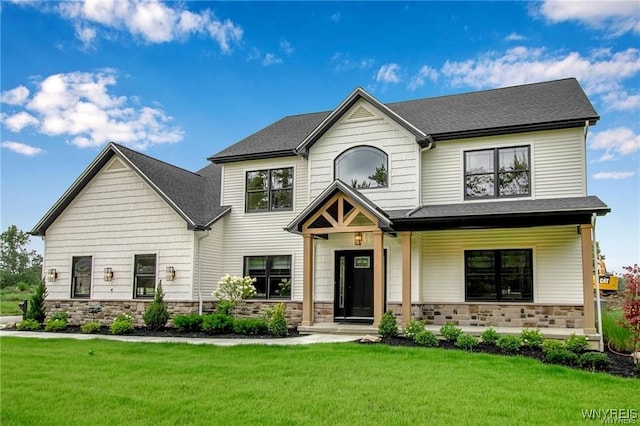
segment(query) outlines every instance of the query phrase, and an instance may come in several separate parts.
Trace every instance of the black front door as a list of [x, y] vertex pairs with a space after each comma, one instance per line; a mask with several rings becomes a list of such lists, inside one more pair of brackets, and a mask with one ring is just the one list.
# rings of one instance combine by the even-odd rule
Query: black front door
[[360, 321], [371, 322], [373, 318], [373, 250], [360, 250], [356, 251], [338, 251], [335, 255], [335, 290], [334, 315], [336, 321]]

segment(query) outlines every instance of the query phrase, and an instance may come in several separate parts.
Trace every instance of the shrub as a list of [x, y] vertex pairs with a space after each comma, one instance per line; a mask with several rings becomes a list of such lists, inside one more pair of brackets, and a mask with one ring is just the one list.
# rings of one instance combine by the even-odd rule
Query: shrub
[[446, 341], [455, 342], [460, 335], [462, 334], [462, 330], [454, 325], [453, 323], [447, 323], [440, 327], [440, 333]]
[[504, 335], [500, 336], [496, 342], [496, 346], [500, 348], [503, 352], [510, 353], [516, 353], [520, 350], [521, 344], [521, 340], [518, 336], [512, 335]]
[[420, 320], [412, 319], [405, 328], [404, 333], [405, 336], [410, 339], [415, 340], [414, 338], [419, 332], [425, 331], [425, 326], [424, 322]]
[[621, 310], [604, 310], [602, 313], [602, 327], [604, 340], [608, 343], [611, 348], [619, 352], [632, 353], [632, 337], [631, 330], [621, 325], [623, 314]]
[[110, 326], [110, 330], [111, 334], [118, 335], [128, 334], [134, 331], [133, 321], [131, 316], [125, 313], [120, 313], [113, 321]]
[[611, 362], [607, 355], [603, 353], [597, 352], [585, 352], [580, 356], [578, 361], [580, 366], [584, 368], [588, 369], [592, 371], [605, 371], [610, 366]]
[[627, 266], [623, 268], [628, 272], [623, 275], [626, 282], [626, 287], [623, 294], [624, 298], [624, 302], [622, 308], [624, 318], [621, 324], [630, 332], [631, 338], [631, 351], [634, 362], [636, 365], [636, 369], [640, 369], [637, 365], [640, 365], [640, 267], [637, 263], [632, 266]]
[[228, 315], [231, 315], [233, 308], [234, 307], [232, 302], [224, 300], [221, 300], [217, 302], [216, 307], [216, 313]]
[[285, 305], [282, 303], [278, 303], [274, 308], [270, 310], [266, 316], [267, 318], [267, 325], [269, 333], [275, 336], [285, 336], [288, 334], [288, 330], [285, 313]]
[[388, 310], [382, 316], [378, 329], [379, 334], [383, 337], [395, 337], [399, 334], [397, 322], [395, 317], [392, 311]]
[[545, 352], [545, 356], [548, 362], [553, 364], [557, 364], [570, 366], [574, 366], [578, 364], [579, 358], [577, 354], [565, 348], [555, 348], [553, 349], [549, 349]]
[[562, 349], [566, 349], [564, 342], [559, 340], [550, 339], [544, 341], [542, 347], [544, 353], [546, 354], [548, 351], [553, 350]]
[[179, 330], [183, 332], [193, 332], [200, 331], [202, 328], [203, 317], [201, 315], [193, 313], [195, 314], [184, 314], [176, 315], [172, 320], [173, 324]]
[[96, 333], [100, 330], [101, 326], [98, 320], [91, 320], [82, 325], [81, 326], [81, 332], [85, 334], [92, 334]]
[[415, 343], [421, 346], [433, 347], [437, 347], [439, 343], [437, 336], [433, 332], [423, 329], [414, 335], [413, 340]]
[[542, 334], [539, 329], [523, 329], [521, 333], [521, 338], [522, 346], [529, 347], [538, 348], [542, 347], [545, 340], [544, 336]]
[[59, 312], [52, 315], [45, 323], [45, 331], [55, 332], [62, 331], [66, 329], [68, 325], [68, 314], [65, 312]]
[[465, 333], [461, 333], [457, 338], [455, 342], [455, 346], [468, 351], [472, 351], [479, 343], [479, 340], [475, 337], [471, 335]]
[[210, 334], [222, 334], [232, 332], [234, 323], [234, 318], [230, 315], [224, 314], [215, 313], [211, 314], [202, 316], [202, 330]]
[[481, 338], [484, 343], [495, 345], [500, 336], [493, 327], [490, 327], [483, 332], [482, 331]]
[[36, 287], [34, 295], [32, 295], [30, 299], [28, 308], [25, 319], [29, 319], [34, 320], [40, 323], [44, 322], [46, 315], [45, 300], [47, 293], [46, 286], [44, 280], [41, 280], [39, 284]]
[[30, 331], [35, 331], [40, 329], [41, 327], [41, 323], [35, 320], [31, 319], [26, 319], [22, 321], [21, 321], [16, 324], [16, 328], [19, 330]]
[[248, 276], [243, 277], [233, 276], [228, 274], [221, 278], [217, 284], [217, 287], [213, 294], [218, 300], [228, 302], [233, 310], [240, 304], [240, 303], [256, 294], [256, 289], [253, 283], [257, 280]]
[[147, 328], [151, 330], [160, 330], [164, 328], [169, 319], [169, 314], [166, 302], [164, 300], [164, 294], [161, 281], [158, 283], [153, 302], [146, 307], [143, 316], [143, 320]]
[[584, 336], [578, 336], [572, 333], [565, 343], [565, 347], [570, 351], [578, 354], [588, 349], [589, 347], [588, 339]]
[[233, 331], [240, 334], [247, 335], [257, 335], [264, 334], [268, 329], [267, 323], [264, 319], [258, 318], [240, 318], [234, 320], [233, 327]]

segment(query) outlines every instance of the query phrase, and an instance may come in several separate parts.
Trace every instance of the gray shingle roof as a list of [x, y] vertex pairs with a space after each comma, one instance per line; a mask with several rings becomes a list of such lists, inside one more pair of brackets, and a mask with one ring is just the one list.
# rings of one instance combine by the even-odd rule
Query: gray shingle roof
[[[600, 118], [575, 78], [447, 96], [384, 104], [405, 120], [437, 141], [466, 137], [484, 136], [503, 133], [583, 126], [586, 120], [592, 125]], [[215, 162], [239, 161], [246, 159], [294, 155], [296, 147], [332, 112], [327, 111], [286, 117], [253, 134], [209, 158]]]

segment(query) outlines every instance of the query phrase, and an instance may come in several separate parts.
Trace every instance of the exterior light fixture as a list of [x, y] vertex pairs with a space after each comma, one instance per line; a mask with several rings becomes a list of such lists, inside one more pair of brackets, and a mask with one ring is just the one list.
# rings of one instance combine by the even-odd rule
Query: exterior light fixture
[[55, 268], [52, 268], [48, 270], [47, 277], [47, 281], [50, 282], [55, 282], [57, 278], [57, 272]]
[[361, 246], [363, 243], [363, 236], [362, 232], [358, 232], [354, 233], [354, 245], [359, 246]]
[[113, 277], [113, 271], [111, 267], [108, 267], [104, 268], [104, 281], [108, 282], [112, 281]]
[[173, 281], [175, 277], [176, 273], [174, 267], [170, 266], [166, 268], [166, 280], [169, 281]]

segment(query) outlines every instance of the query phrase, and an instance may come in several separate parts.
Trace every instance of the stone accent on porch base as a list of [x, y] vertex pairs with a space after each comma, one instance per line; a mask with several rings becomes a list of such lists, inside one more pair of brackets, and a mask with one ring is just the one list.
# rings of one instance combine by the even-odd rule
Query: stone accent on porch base
[[[535, 328], [569, 328], [582, 329], [584, 325], [583, 306], [526, 304], [522, 305], [508, 304], [444, 304], [412, 304], [412, 318], [423, 319], [427, 325], [440, 325], [451, 322], [458, 326], [528, 327]], [[392, 310], [400, 321], [402, 308], [400, 303], [388, 303], [387, 308]]]

